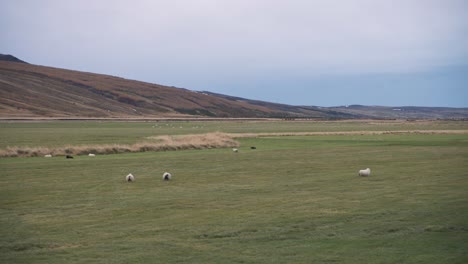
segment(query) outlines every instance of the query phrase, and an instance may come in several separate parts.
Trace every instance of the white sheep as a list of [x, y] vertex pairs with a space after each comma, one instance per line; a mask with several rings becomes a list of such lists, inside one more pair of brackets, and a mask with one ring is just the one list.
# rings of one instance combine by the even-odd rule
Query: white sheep
[[238, 152], [238, 149], [237, 148], [233, 148], [232, 151], [236, 153]]
[[165, 181], [169, 181], [170, 180], [172, 176], [171, 173], [167, 172], [166, 171], [163, 175], [163, 180]]
[[95, 157], [96, 155], [92, 153], [89, 153], [88, 156], [91, 157]]
[[43, 157], [49, 158], [53, 156], [50, 154], [48, 154]]
[[126, 180], [127, 182], [131, 182], [135, 181], [135, 178], [131, 173], [126, 176]]
[[371, 170], [370, 172], [370, 168], [368, 168], [364, 170], [359, 170], [359, 176], [370, 176]]

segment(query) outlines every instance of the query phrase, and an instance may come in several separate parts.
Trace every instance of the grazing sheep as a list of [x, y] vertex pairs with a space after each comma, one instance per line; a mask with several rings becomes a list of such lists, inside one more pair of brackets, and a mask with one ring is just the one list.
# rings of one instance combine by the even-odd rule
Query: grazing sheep
[[233, 148], [232, 151], [236, 153], [238, 152], [238, 149], [237, 148]]
[[48, 154], [43, 157], [49, 158], [53, 156], [50, 154]]
[[163, 175], [163, 180], [165, 181], [169, 181], [170, 180], [172, 176], [171, 173], [167, 172], [166, 171]]
[[95, 157], [96, 155], [92, 153], [89, 153], [88, 156], [91, 157]]
[[135, 178], [131, 173], [126, 176], [126, 180], [127, 182], [131, 182], [135, 181]]
[[69, 155], [66, 155], [66, 159], [73, 159], [73, 156]]
[[370, 168], [368, 168], [364, 170], [359, 170], [359, 176], [370, 176], [371, 170], [370, 172]]

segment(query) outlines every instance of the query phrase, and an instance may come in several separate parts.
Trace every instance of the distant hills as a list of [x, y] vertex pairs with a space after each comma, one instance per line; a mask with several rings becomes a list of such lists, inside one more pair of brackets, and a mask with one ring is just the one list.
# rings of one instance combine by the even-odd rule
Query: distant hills
[[12, 62], [27, 63], [11, 55], [8, 55], [0, 54], [0, 61], [7, 61]]
[[374, 106], [351, 105], [351, 106], [334, 107], [328, 108], [343, 113], [347, 113], [353, 115], [362, 115], [372, 119], [468, 119], [468, 108], [459, 108], [437, 107], [422, 107], [408, 106], [396, 107]]
[[423, 119], [461, 119], [468, 118], [468, 108], [398, 107], [362, 106], [336, 107], [296, 106], [247, 99], [214, 93], [206, 91], [192, 91], [187, 89], [172, 87], [132, 80], [106, 75], [75, 71], [29, 64], [11, 55], [0, 55], [0, 118], [199, 118], [203, 117], [232, 118], [290, 118], [333, 119], [356, 119], [360, 118], [393, 119], [408, 118]]

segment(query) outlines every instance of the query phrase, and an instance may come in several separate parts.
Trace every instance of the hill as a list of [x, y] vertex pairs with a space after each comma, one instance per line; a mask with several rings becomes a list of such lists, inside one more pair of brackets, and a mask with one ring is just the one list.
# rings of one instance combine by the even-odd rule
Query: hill
[[315, 106], [296, 106], [284, 104], [274, 103], [263, 101], [258, 100], [254, 100], [238, 97], [226, 95], [205, 91], [201, 93], [214, 96], [234, 102], [242, 102], [247, 103], [250, 105], [265, 107], [269, 109], [274, 109], [281, 113], [285, 113], [284, 117], [296, 117], [315, 118], [338, 119], [348, 119], [363, 118], [367, 118], [367, 115], [360, 113], [347, 113], [330, 108], [319, 107]]
[[327, 119], [354, 119], [361, 118], [384, 119], [406, 119], [410, 118], [419, 119], [468, 119], [468, 108], [396, 107], [364, 106], [334, 107], [296, 106], [274, 103], [231, 96], [204, 91], [195, 91], [132, 80], [106, 75], [29, 64], [13, 56], [0, 54], [0, 117], [5, 119], [18, 118], [188, 118], [211, 117], [224, 118], [296, 118]]
[[404, 106], [398, 107], [374, 106], [350, 105], [350, 106], [332, 107], [328, 109], [343, 113], [360, 116], [364, 115], [372, 119], [380, 118], [389, 119], [468, 119], [468, 108], [431, 107]]
[[219, 97], [233, 101], [240, 101], [249, 103], [249, 104], [262, 106], [290, 113], [294, 113], [298, 116], [306, 116], [312, 111], [315, 113], [320, 113], [330, 119], [468, 119], [468, 108], [431, 107], [404, 106], [402, 107], [375, 106], [368, 106], [358, 105], [331, 107], [305, 106], [295, 106], [283, 104], [279, 104], [230, 96], [204, 91], [203, 93]]
[[[88, 118], [148, 118], [171, 117], [208, 117], [241, 118], [294, 117], [334, 118], [332, 114], [312, 108], [295, 107], [278, 104], [256, 102], [245, 100], [234, 100], [230, 97], [224, 97], [206, 93], [132, 80], [106, 75], [75, 71], [8, 61], [0, 61], [0, 116], [4, 118], [27, 117], [56, 117], [67, 118], [79, 117]], [[344, 114], [351, 118], [354, 114]]]
[[0, 61], [8, 61], [12, 62], [27, 63], [11, 55], [0, 54]]

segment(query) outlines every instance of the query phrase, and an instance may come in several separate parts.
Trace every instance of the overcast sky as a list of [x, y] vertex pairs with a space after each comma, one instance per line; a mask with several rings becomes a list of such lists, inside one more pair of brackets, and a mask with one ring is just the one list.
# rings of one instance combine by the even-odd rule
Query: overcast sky
[[398, 106], [410, 105], [468, 107], [468, 1], [462, 0], [167, 0], [2, 0], [0, 4], [0, 53], [12, 55], [34, 64], [106, 74], [194, 90], [204, 90], [255, 99], [298, 105], [330, 106], [356, 104]]

